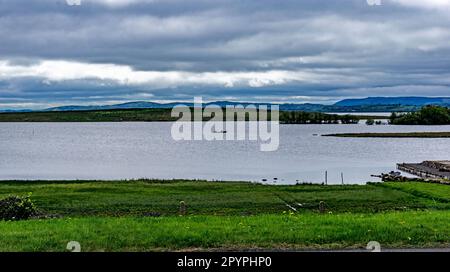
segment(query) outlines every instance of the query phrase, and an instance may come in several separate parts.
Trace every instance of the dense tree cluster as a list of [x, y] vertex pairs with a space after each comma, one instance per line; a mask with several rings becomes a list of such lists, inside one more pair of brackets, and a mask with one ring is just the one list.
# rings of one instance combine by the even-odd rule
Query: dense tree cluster
[[347, 115], [343, 115], [329, 114], [314, 112], [289, 111], [288, 111], [283, 111], [285, 112], [280, 112], [280, 122], [287, 124], [340, 124], [338, 123], [347, 124], [354, 124], [359, 122], [359, 118], [357, 116]]
[[450, 109], [446, 107], [436, 106], [425, 106], [420, 111], [403, 114], [392, 113], [390, 119], [390, 123], [396, 125], [450, 125]]

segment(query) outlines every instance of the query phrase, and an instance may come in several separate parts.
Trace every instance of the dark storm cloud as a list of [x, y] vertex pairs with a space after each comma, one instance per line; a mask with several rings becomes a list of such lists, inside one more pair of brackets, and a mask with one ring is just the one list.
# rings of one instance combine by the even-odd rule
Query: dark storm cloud
[[385, 0], [381, 6], [369, 6], [365, 0], [330, 1], [326, 0], [287, 1], [267, 0], [191, 0], [81, 0], [81, 6], [68, 6], [65, 0], [0, 0], [0, 107], [9, 107], [52, 104], [95, 103], [137, 100], [176, 100], [201, 95], [211, 99], [260, 100], [306, 102], [332, 101], [345, 96], [360, 97], [372, 95], [445, 95], [449, 92], [450, 34], [449, 1]]

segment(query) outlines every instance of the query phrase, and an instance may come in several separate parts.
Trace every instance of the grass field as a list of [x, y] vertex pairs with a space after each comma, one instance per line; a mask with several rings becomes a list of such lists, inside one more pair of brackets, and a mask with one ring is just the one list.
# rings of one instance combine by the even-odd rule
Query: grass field
[[[84, 251], [136, 251], [167, 250], [267, 248], [273, 249], [336, 248], [363, 247], [368, 241], [376, 240], [386, 247], [450, 247], [450, 185], [414, 183], [391, 183], [339, 186], [304, 185], [290, 186], [275, 186], [241, 183], [182, 181], [142, 181], [63, 181], [59, 182], [41, 181], [0, 181], [0, 199], [9, 195], [25, 195], [32, 192], [32, 199], [43, 213], [58, 217], [54, 219], [39, 219], [15, 222], [0, 222], [0, 251], [64, 251], [68, 241], [74, 240], [80, 242]], [[180, 200], [187, 204], [187, 216], [178, 216]], [[326, 213], [318, 213], [321, 200], [325, 202]]]
[[384, 247], [389, 248], [400, 247], [404, 248], [421, 247], [450, 247], [450, 230], [449, 225], [450, 211], [429, 211], [427, 212], [394, 212], [371, 214], [332, 214], [318, 215], [309, 213], [289, 215], [290, 214], [246, 216], [200, 216], [148, 218], [125, 217], [117, 218], [94, 217], [67, 219], [58, 219], [0, 223], [0, 250], [5, 251], [64, 251], [69, 241], [79, 241], [83, 251], [145, 251], [178, 250], [265, 248], [282, 250], [287, 249], [309, 249], [362, 248], [370, 241], [376, 240]]
[[[178, 215], [180, 201], [184, 201], [188, 207], [188, 215], [249, 215], [279, 213], [290, 209], [287, 205], [293, 207], [299, 211], [318, 211], [320, 201], [324, 201], [327, 209], [333, 212], [373, 212], [393, 210], [418, 209], [446, 209], [450, 208], [448, 201], [440, 201], [448, 192], [449, 187], [436, 184], [428, 184], [412, 183], [395, 185], [387, 183], [381, 184], [334, 186], [310, 185], [288, 186], [276, 186], [245, 183], [215, 182], [169, 181], [68, 181], [60, 182], [43, 181], [13, 182], [0, 182], [0, 197], [5, 197], [12, 194], [23, 195], [31, 192], [33, 200], [40, 209], [49, 214], [68, 216], [115, 216], [156, 214], [167, 215]], [[412, 187], [422, 192], [428, 192], [436, 194], [436, 199], [414, 193]], [[398, 190], [398, 186], [404, 190]]]

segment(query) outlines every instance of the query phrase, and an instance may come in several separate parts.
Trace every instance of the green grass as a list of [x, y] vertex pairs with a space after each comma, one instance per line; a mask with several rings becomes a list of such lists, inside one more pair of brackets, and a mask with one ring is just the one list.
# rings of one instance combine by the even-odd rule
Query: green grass
[[[375, 212], [393, 210], [436, 209], [445, 209], [450, 208], [450, 203], [443, 201], [437, 201], [424, 195], [415, 194], [411, 191], [373, 184], [365, 185], [332, 186], [310, 185], [286, 186], [274, 186], [245, 183], [174, 181], [169, 182], [155, 181], [68, 181], [61, 182], [42, 181], [13, 181], [9, 182], [0, 182], [0, 199], [9, 195], [25, 195], [32, 192], [32, 199], [41, 210], [46, 213], [66, 216], [113, 216], [140, 215], [152, 213], [158, 213], [162, 215], [174, 215], [178, 213], [180, 201], [184, 201], [188, 207], [188, 213], [192, 215], [248, 215], [278, 213], [291, 209], [286, 205], [294, 206], [299, 212], [308, 211], [317, 212], [320, 201], [324, 201], [328, 210], [335, 212]], [[448, 186], [431, 184], [423, 186], [441, 186], [446, 188], [437, 187], [443, 194], [447, 193]], [[408, 184], [401, 184], [405, 189]], [[408, 186], [418, 186], [416, 183]]]
[[450, 138], [450, 132], [408, 132], [406, 133], [351, 133], [331, 134], [327, 134], [321, 136], [330, 137], [342, 137], [365, 138]]
[[[32, 199], [43, 213], [60, 216], [56, 219], [38, 219], [14, 222], [0, 222], [0, 251], [64, 251], [67, 242], [74, 240], [81, 243], [83, 251], [152, 251], [156, 250], [231, 249], [265, 248], [272, 249], [327, 249], [363, 247], [371, 240], [379, 241], [384, 247], [450, 247], [450, 185], [411, 182], [337, 186], [306, 185], [288, 186], [273, 186], [247, 183], [184, 181], [158, 181], [138, 180], [131, 181], [0, 181], [0, 199], [9, 195], [25, 195], [32, 192]], [[180, 201], [185, 201], [188, 207], [188, 216], [178, 216]], [[326, 212], [321, 214], [318, 210], [320, 200], [326, 202]], [[298, 209], [293, 211], [287, 204]]]
[[278, 249], [309, 249], [362, 248], [371, 240], [379, 241], [384, 248], [400, 247], [404, 248], [415, 247], [450, 247], [450, 211], [434, 211], [432, 212], [396, 212], [372, 214], [340, 214], [262, 215], [245, 217], [239, 216], [229, 216], [225, 217], [211, 216], [146, 218], [102, 218], [96, 217], [68, 219], [58, 219], [0, 223], [0, 251], [64, 251], [68, 241], [79, 241], [83, 251], [143, 251], [170, 250], [259, 248]]
[[450, 186], [443, 186], [440, 184], [433, 184], [416, 182], [406, 183], [400, 183], [390, 182], [388, 183], [384, 183], [383, 186], [405, 192], [409, 193], [418, 197], [425, 198], [438, 202], [446, 203], [450, 203]]

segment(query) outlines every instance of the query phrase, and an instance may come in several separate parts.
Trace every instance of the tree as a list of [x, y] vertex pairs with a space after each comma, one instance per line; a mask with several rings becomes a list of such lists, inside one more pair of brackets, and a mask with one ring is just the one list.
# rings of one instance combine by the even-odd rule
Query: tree
[[370, 125], [370, 126], [375, 124], [375, 121], [373, 119], [369, 119], [366, 121], [366, 125]]
[[344, 115], [340, 117], [342, 125], [343, 124], [356, 124], [360, 121], [359, 120], [356, 116], [348, 115], [349, 114], [345, 115]]
[[389, 120], [391, 121], [388, 121], [392, 124], [394, 124], [397, 118], [398, 118], [397, 113], [393, 112], [392, 113]]
[[416, 112], [409, 113], [401, 115], [392, 114], [390, 119], [390, 123], [396, 125], [446, 125], [450, 124], [450, 109], [446, 107], [436, 106], [424, 106], [420, 111]]

